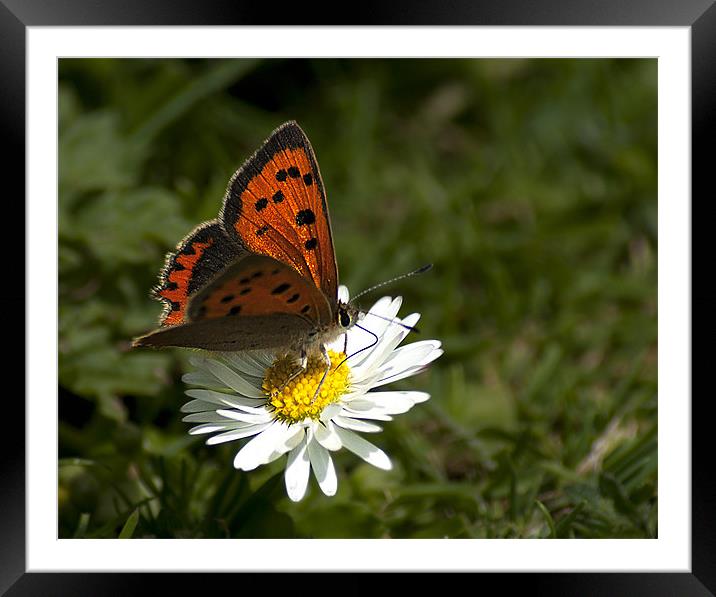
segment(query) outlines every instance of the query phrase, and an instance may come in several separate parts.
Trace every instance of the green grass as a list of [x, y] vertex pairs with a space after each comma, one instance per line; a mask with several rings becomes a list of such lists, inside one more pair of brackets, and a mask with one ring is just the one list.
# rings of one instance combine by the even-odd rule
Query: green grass
[[[60, 395], [59, 532], [61, 537], [655, 537], [657, 533], [657, 295], [656, 60], [320, 60], [226, 61], [190, 60], [64, 60], [60, 61], [59, 347]], [[326, 499], [312, 480], [306, 499], [295, 505], [284, 494], [281, 460], [247, 474], [231, 468], [237, 444], [207, 447], [180, 421], [188, 350], [130, 351], [130, 339], [154, 327], [161, 307], [147, 296], [165, 255], [194, 225], [217, 215], [228, 177], [276, 126], [289, 119], [299, 120], [316, 150], [327, 191], [341, 280], [355, 291], [432, 261], [431, 273], [398, 284], [387, 292], [405, 297], [403, 312], [421, 311], [421, 337], [441, 339], [446, 353], [425, 373], [394, 385], [429, 391], [432, 399], [385, 425], [385, 432], [371, 438], [392, 457], [394, 471], [379, 471], [346, 452], [337, 454], [338, 495]]]

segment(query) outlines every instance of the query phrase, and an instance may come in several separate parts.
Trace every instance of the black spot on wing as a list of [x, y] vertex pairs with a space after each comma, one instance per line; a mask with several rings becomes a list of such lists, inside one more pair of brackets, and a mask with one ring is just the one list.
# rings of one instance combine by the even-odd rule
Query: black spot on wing
[[296, 215], [296, 222], [298, 226], [309, 225], [315, 223], [316, 220], [314, 212], [310, 209], [305, 209], [300, 211]]
[[273, 289], [271, 293], [271, 294], [276, 295], [284, 293], [284, 292], [290, 288], [290, 284], [286, 283], [283, 283]]
[[[220, 219], [229, 235], [232, 239], [240, 241], [235, 226], [241, 217], [242, 211], [246, 206], [242, 200], [242, 195], [252, 180], [258, 176], [266, 165], [274, 160], [277, 153], [290, 149], [295, 149], [299, 148], [305, 150], [310, 163], [310, 172], [303, 174], [303, 181], [306, 186], [316, 185], [324, 210], [326, 201], [314, 153], [306, 136], [296, 122], [290, 121], [275, 129], [264, 143], [252, 156], [247, 159], [232, 177], [222, 207]], [[277, 169], [274, 175], [279, 182], [285, 182], [288, 178], [288, 172], [284, 169]]]

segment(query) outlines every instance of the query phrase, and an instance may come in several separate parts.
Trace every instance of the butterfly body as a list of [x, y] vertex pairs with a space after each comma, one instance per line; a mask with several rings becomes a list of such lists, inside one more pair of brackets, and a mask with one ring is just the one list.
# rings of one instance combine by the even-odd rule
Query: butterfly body
[[305, 363], [306, 356], [316, 352], [325, 353], [325, 344], [334, 340], [355, 322], [358, 309], [338, 300], [338, 275], [323, 184], [313, 150], [305, 134], [295, 122], [289, 122], [276, 129], [257, 152], [246, 161], [230, 180], [219, 217], [196, 228], [168, 256], [153, 295], [165, 305], [158, 329], [134, 340], [134, 346], [178, 346], [220, 351], [237, 351], [263, 349], [292, 351]]

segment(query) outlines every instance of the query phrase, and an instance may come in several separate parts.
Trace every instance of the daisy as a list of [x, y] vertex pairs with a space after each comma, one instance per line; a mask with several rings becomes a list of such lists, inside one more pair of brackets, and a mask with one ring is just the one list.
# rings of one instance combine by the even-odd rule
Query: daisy
[[[397, 348], [421, 315], [414, 313], [402, 319], [397, 317], [402, 298], [383, 297], [361, 316], [359, 323], [327, 347], [332, 365], [317, 397], [313, 396], [326, 368], [322, 357], [310, 358], [305, 371], [286, 384], [296, 365], [295, 358], [264, 351], [214, 354], [210, 357], [193, 357], [189, 360], [197, 369], [182, 378], [188, 384], [201, 387], [185, 391], [193, 399], [182, 407], [185, 422], [199, 424], [189, 430], [189, 434], [212, 434], [206, 443], [212, 445], [251, 437], [234, 457], [234, 468], [249, 471], [287, 455], [285, 482], [289, 499], [299, 502], [305, 494], [311, 469], [324, 495], [331, 496], [337, 492], [337, 477], [330, 453], [345, 448], [379, 469], [390, 470], [392, 465], [386, 453], [358, 434], [379, 432], [383, 429], [372, 421], [391, 421], [393, 415], [407, 412], [412, 406], [429, 398], [428, 393], [415, 391], [373, 391], [379, 387], [418, 373], [443, 353], [439, 340], [424, 340]], [[338, 298], [348, 301], [348, 289], [341, 285]]]

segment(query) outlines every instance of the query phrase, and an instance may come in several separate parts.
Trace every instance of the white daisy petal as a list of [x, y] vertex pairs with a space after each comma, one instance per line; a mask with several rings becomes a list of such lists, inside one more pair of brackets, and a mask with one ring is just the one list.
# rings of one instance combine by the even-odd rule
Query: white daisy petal
[[429, 394], [423, 392], [407, 391], [395, 391], [393, 392], [370, 392], [364, 395], [364, 401], [372, 402], [373, 405], [381, 409], [388, 414], [399, 414], [404, 413], [411, 409], [416, 403], [425, 401], [429, 398]]
[[348, 341], [347, 354], [355, 354], [351, 361], [351, 367], [357, 366], [370, 356], [375, 348], [380, 346], [383, 335], [393, 325], [390, 320], [395, 319], [402, 300], [401, 296], [394, 299], [387, 297], [382, 297], [360, 319], [361, 328], [354, 326], [347, 331]]
[[223, 425], [211, 424], [207, 423], [207, 424], [200, 425], [190, 428], [189, 433], [190, 435], [194, 435], [220, 432], [225, 431], [227, 427]]
[[274, 451], [283, 444], [284, 439], [289, 433], [293, 433], [285, 423], [274, 422], [261, 433], [248, 442], [236, 455], [234, 459], [234, 467], [245, 471], [252, 470], [261, 465], [266, 463]]
[[392, 421], [393, 417], [386, 413], [381, 409], [375, 407], [369, 410], [360, 411], [354, 410], [348, 407], [344, 407], [340, 415], [354, 419], [367, 419], [383, 421]]
[[263, 379], [265, 367], [262, 367], [256, 360], [251, 358], [245, 353], [238, 352], [236, 353], [223, 353], [222, 356], [226, 363], [245, 375], [252, 377], [252, 378]]
[[306, 428], [300, 425], [289, 426], [289, 430], [278, 447], [277, 448], [280, 453], [286, 453], [295, 447], [306, 435]]
[[416, 365], [425, 359], [435, 350], [440, 349], [441, 345], [439, 341], [430, 341], [419, 341], [397, 348], [391, 352], [383, 362], [383, 365], [389, 365], [397, 367], [397, 363], [404, 361], [408, 362], [408, 366]]
[[[411, 400], [413, 404], [417, 404], [425, 402], [430, 399], [430, 394], [426, 392], [416, 391], [405, 391], [400, 393], [405, 397]], [[374, 392], [377, 394], [381, 394], [384, 392]]]
[[248, 425], [245, 427], [233, 430], [227, 431], [211, 437], [206, 442], [207, 445], [213, 445], [233, 441], [254, 435], [260, 433], [271, 425], [272, 421], [257, 425]]
[[333, 403], [326, 406], [321, 414], [321, 420], [325, 423], [330, 420], [330, 419], [341, 411], [341, 405], [337, 403]]
[[205, 357], [198, 354], [193, 354], [189, 356], [188, 360], [191, 365], [201, 371], [206, 372], [206, 365], [209, 359], [205, 358]]
[[195, 371], [187, 373], [182, 376], [182, 380], [185, 384], [202, 386], [206, 388], [222, 388], [226, 386], [209, 373], [202, 371]]
[[266, 369], [273, 363], [275, 356], [271, 353], [264, 351], [244, 351], [239, 354], [248, 367], [253, 367], [260, 372], [260, 376], [262, 377]]
[[332, 451], [336, 451], [343, 447], [339, 437], [335, 431], [333, 423], [329, 420], [326, 424], [317, 424], [314, 428], [314, 437], [325, 449]]
[[371, 443], [349, 430], [336, 426], [336, 430], [344, 446], [349, 450], [370, 464], [376, 467], [384, 470], [388, 470], [392, 469], [392, 464], [386, 454], [381, 450]]
[[356, 398], [345, 402], [344, 408], [348, 408], [354, 411], [368, 411], [373, 410], [375, 406], [374, 402], [368, 399], [364, 399], [367, 394], [363, 394], [360, 398]]
[[388, 296], [383, 296], [369, 309], [368, 313], [372, 313], [380, 316], [381, 317], [393, 317], [397, 312], [399, 305], [392, 315], [390, 315], [391, 307], [393, 303], [393, 299]]
[[265, 460], [263, 464], [268, 464], [278, 459], [286, 454], [288, 452], [285, 450], [274, 450]]
[[250, 414], [260, 415], [264, 417], [268, 414], [265, 403], [259, 406], [255, 406], [235, 405], [234, 409]]
[[310, 430], [300, 425], [289, 426], [288, 433], [281, 439], [270, 454], [269, 454], [264, 463], [265, 464], [272, 462], [295, 448], [306, 440], [308, 430], [310, 436]]
[[190, 389], [185, 391], [185, 394], [190, 397], [215, 404], [223, 407], [228, 406], [238, 407], [242, 406], [255, 407], [265, 404], [265, 397], [262, 399], [243, 397], [236, 394], [232, 394], [203, 389]]
[[376, 350], [376, 354], [373, 358], [374, 362], [382, 363], [410, 332], [410, 330], [402, 326], [415, 327], [420, 319], [420, 314], [414, 313], [400, 321], [401, 325], [392, 324], [386, 332], [380, 346], [380, 350]]
[[436, 358], [435, 353], [439, 350], [438, 357], [442, 352], [440, 348], [429, 343], [415, 343], [403, 347], [392, 352], [387, 359], [385, 359], [378, 369], [384, 374], [388, 372], [394, 374], [398, 374], [405, 370], [424, 366]]
[[376, 381], [382, 377], [381, 372], [379, 371], [374, 371], [369, 375], [365, 375], [360, 371], [352, 370], [351, 373], [354, 378], [351, 384], [351, 389], [350, 393], [344, 397], [344, 400], [352, 400], [363, 395], [369, 391], [370, 391]]
[[[394, 298], [386, 297], [387, 301], [379, 300], [371, 308], [368, 313], [379, 315], [382, 319], [377, 321], [384, 321], [381, 325], [384, 330], [390, 324], [384, 320], [388, 319], [388, 320], [396, 318], [398, 312], [402, 303], [402, 299], [401, 295]], [[380, 329], [380, 325], [375, 328], [370, 328], [377, 333], [375, 329]]]
[[354, 419], [342, 416], [336, 416], [334, 419], [335, 424], [345, 429], [350, 429], [354, 431], [370, 433], [378, 432], [382, 431], [382, 428], [376, 425], [358, 419]]
[[347, 303], [349, 300], [349, 292], [348, 288], [344, 285], [339, 285], [338, 290], [338, 295], [337, 297], [339, 302]]
[[432, 353], [428, 359], [428, 362], [412, 368], [401, 371], [403, 372], [393, 374], [389, 371], [382, 377], [374, 383], [374, 387], [378, 387], [385, 384], [394, 382], [417, 374], [423, 371], [429, 363], [433, 361], [443, 354], [443, 350], [439, 349]]
[[229, 419], [249, 423], [258, 424], [272, 420], [271, 414], [265, 409], [254, 412], [247, 412], [231, 409], [218, 409], [216, 413]]
[[305, 494], [308, 482], [310, 470], [310, 461], [308, 455], [306, 442], [303, 441], [289, 452], [285, 473], [285, 483], [288, 496], [292, 501], [297, 502], [301, 500]]
[[332, 460], [328, 451], [321, 446], [317, 441], [311, 441], [308, 445], [308, 454], [312, 469], [320, 487], [324, 494], [328, 496], [335, 495], [337, 488], [337, 479]]
[[372, 319], [380, 322], [380, 326], [376, 326], [375, 323], [371, 322], [371, 330], [380, 335], [382, 335], [393, 330], [396, 322], [400, 322], [402, 320], [398, 316], [398, 312], [402, 303], [402, 297], [399, 296], [392, 299], [386, 310], [382, 312], [379, 312], [380, 318], [372, 317], [372, 313], [376, 313], [371, 309], [369, 312]]
[[387, 372], [386, 376], [378, 380], [374, 385], [374, 387], [378, 387], [409, 377], [416, 375], [423, 371], [425, 368], [424, 366], [421, 366], [408, 369], [399, 373], [393, 374]]
[[186, 403], [180, 408], [180, 412], [187, 413], [192, 413], [208, 411], [216, 407], [214, 403], [207, 402], [200, 400], [193, 400]]
[[263, 391], [242, 378], [238, 373], [227, 366], [211, 359], [207, 364], [209, 371], [229, 387], [238, 393], [248, 397], [259, 398], [265, 398]]
[[297, 427], [296, 431], [293, 435], [289, 435], [284, 441], [281, 447], [282, 454], [293, 449], [306, 437], [305, 428], [301, 427]]
[[[192, 427], [192, 431], [206, 427], [218, 428], [220, 430], [232, 430], [247, 427], [245, 426], [255, 425], [255, 423], [250, 423], [237, 421], [223, 418], [223, 422], [206, 422], [196, 426]], [[203, 432], [205, 431], [197, 431], [197, 433]], [[192, 422], [198, 422], [197, 420]]]
[[[390, 354], [407, 335], [410, 331], [399, 325], [392, 325], [385, 333], [379, 344], [371, 351], [369, 355], [358, 363], [352, 363], [352, 368], [361, 370], [365, 376], [372, 368], [379, 367], [386, 359]], [[408, 326], [415, 326], [419, 318], [419, 314], [412, 314], [404, 319], [403, 323]]]
[[187, 415], [182, 418], [182, 422], [195, 423], [215, 423], [224, 425], [233, 423], [236, 420], [242, 420], [247, 423], [262, 422], [255, 419], [249, 419], [247, 414], [247, 419], [237, 419], [235, 416], [230, 418], [217, 411], [202, 411], [204, 412], [192, 413]]

